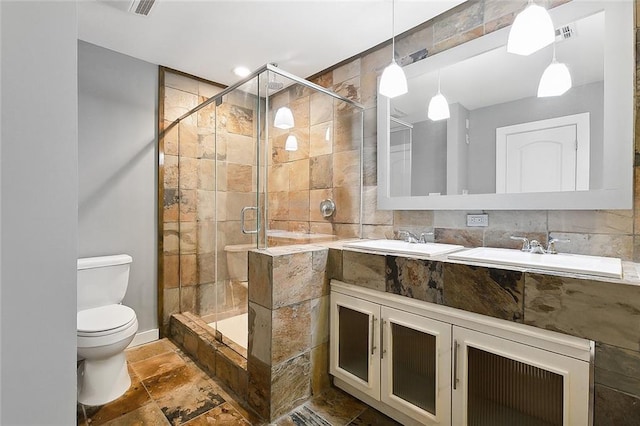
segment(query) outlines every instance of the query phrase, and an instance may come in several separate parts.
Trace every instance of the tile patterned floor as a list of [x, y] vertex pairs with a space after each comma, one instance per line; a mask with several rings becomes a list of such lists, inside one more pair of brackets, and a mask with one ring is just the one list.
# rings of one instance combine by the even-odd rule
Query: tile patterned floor
[[[166, 338], [126, 351], [132, 386], [122, 397], [106, 405], [94, 407], [82, 407], [79, 403], [77, 410], [77, 424], [83, 426], [183, 425], [188, 426], [223, 425], [265, 425], [250, 409], [242, 405], [238, 397], [221, 383], [211, 378], [174, 344]], [[330, 426], [361, 425], [400, 425], [398, 423], [339, 390], [334, 388], [312, 399], [294, 411], [277, 420], [274, 424], [283, 426], [296, 425]]]

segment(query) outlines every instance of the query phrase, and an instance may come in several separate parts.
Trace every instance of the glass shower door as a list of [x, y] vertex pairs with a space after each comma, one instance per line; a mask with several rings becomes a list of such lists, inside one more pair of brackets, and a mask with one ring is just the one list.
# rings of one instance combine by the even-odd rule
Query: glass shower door
[[215, 291], [214, 295], [215, 301], [213, 320], [209, 323], [216, 331], [217, 338], [242, 355], [246, 356], [248, 329], [248, 266], [247, 259], [248, 251], [257, 247], [257, 237], [259, 226], [258, 204], [259, 142], [261, 135], [261, 117], [264, 101], [260, 96], [260, 76], [257, 76], [218, 99], [216, 103], [215, 161], [216, 175], [215, 243], [216, 251]]

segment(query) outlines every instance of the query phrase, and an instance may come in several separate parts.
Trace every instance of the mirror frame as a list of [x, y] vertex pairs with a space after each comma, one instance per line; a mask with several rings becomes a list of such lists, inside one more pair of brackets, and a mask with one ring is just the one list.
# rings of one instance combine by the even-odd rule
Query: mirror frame
[[[566, 24], [601, 11], [605, 11], [604, 70], [605, 79], [604, 108], [604, 129], [605, 141], [620, 141], [616, 149], [604, 150], [604, 189], [580, 191], [500, 194], [483, 194], [391, 197], [389, 193], [389, 126], [390, 99], [378, 94], [377, 109], [377, 138], [378, 156], [377, 161], [378, 209], [385, 210], [570, 210], [631, 209], [633, 204], [634, 126], [634, 74], [635, 66], [633, 2], [629, 0], [615, 1], [573, 0], [549, 11], [556, 27]], [[507, 44], [509, 26], [447, 50], [404, 67], [407, 78], [435, 70]], [[428, 98], [425, 94], [425, 111]]]

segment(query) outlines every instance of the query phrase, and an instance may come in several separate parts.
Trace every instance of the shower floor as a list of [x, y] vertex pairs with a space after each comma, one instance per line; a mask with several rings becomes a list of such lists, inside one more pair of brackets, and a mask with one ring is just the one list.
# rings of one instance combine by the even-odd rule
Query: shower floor
[[217, 328], [215, 322], [207, 324], [212, 328], [216, 329], [226, 337], [246, 349], [248, 345], [248, 314], [244, 313], [239, 315], [224, 319], [217, 322]]

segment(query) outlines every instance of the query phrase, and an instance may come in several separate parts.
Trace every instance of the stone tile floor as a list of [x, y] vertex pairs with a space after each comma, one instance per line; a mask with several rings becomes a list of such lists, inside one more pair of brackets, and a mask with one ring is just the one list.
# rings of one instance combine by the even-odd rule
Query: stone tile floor
[[[245, 406], [225, 385], [210, 377], [171, 341], [164, 339], [126, 351], [132, 386], [121, 398], [102, 406], [93, 407], [77, 405], [77, 424], [84, 426], [182, 425], [189, 426], [216, 425], [264, 425], [257, 415]], [[278, 425], [312, 425], [316, 426], [339, 425], [400, 425], [394, 421], [338, 389], [333, 388], [315, 397], [294, 411], [285, 415], [272, 424]]]

